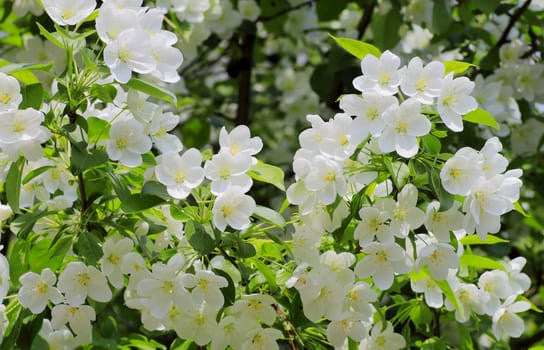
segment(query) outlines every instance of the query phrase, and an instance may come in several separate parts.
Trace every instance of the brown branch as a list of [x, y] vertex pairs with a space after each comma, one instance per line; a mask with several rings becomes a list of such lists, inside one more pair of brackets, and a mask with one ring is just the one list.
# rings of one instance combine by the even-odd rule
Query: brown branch
[[371, 22], [372, 17], [376, 4], [376, 0], [372, 0], [363, 10], [363, 14], [359, 23], [358, 24], [357, 28], [358, 32], [358, 37], [359, 39], [363, 39], [363, 37], [367, 29]]
[[262, 22], [272, 20], [283, 15], [293, 11], [297, 10], [306, 6], [310, 6], [315, 0], [309, 0], [295, 6], [292, 6], [279, 11], [277, 13], [267, 16], [261, 16], [256, 20]]
[[532, 0], [526, 0], [521, 7], [516, 10], [512, 15], [506, 27], [498, 41], [495, 45], [496, 48], [499, 48], [508, 42], [508, 37], [515, 24], [527, 9], [531, 3]]
[[255, 35], [252, 33], [246, 33], [242, 38], [241, 46], [242, 56], [240, 63], [240, 70], [238, 78], [238, 107], [235, 122], [236, 125], [249, 125], [250, 119], [249, 117], [251, 101], [251, 80], [253, 60], [253, 50], [255, 39]]

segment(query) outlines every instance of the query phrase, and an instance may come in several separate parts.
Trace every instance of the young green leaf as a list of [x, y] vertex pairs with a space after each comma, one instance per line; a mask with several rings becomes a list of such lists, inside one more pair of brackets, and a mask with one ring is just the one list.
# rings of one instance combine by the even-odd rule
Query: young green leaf
[[253, 215], [254, 216], [264, 222], [266, 222], [283, 229], [286, 224], [285, 219], [277, 212], [269, 208], [263, 206], [257, 205], [255, 211]]
[[176, 105], [177, 101], [176, 97], [171, 91], [153, 83], [136, 78], [131, 78], [125, 85], [126, 87], [134, 89], [156, 98], [170, 103], [173, 105]]
[[271, 184], [283, 191], [285, 191], [284, 180], [284, 173], [281, 168], [258, 161], [259, 162], [248, 171], [248, 175], [255, 180], [262, 182]]
[[373, 45], [356, 40], [348, 38], [342, 38], [333, 36], [329, 34], [330, 37], [334, 40], [346, 51], [360, 60], [362, 60], [366, 55], [371, 54], [379, 58], [381, 54], [380, 50]]
[[22, 174], [25, 161], [25, 157], [20, 157], [16, 162], [12, 163], [8, 172], [6, 179], [6, 183], [4, 187], [6, 192], [7, 201], [10, 207], [14, 213], [21, 213], [19, 205], [20, 199], [20, 193], [22, 181]]
[[456, 75], [460, 75], [464, 73], [471, 67], [475, 67], [477, 66], [471, 63], [459, 61], [445, 61], [447, 62], [443, 62], [443, 63], [445, 67], [445, 74], [452, 72]]
[[501, 129], [500, 128], [494, 117], [488, 112], [478, 107], [477, 109], [464, 115], [462, 119], [468, 122], [489, 126], [497, 130]]

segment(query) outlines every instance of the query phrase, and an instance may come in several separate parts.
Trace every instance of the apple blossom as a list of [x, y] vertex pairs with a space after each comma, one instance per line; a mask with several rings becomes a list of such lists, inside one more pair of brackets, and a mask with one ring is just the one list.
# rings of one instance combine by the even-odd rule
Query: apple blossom
[[53, 21], [61, 25], [73, 25], [77, 24], [86, 18], [92, 13], [96, 6], [96, 0], [41, 0], [46, 12]]
[[444, 65], [440, 62], [435, 61], [428, 64], [424, 67], [420, 57], [413, 57], [410, 61], [401, 79], [400, 87], [403, 93], [418, 100], [421, 104], [432, 104], [435, 97], [438, 97], [441, 89], [442, 80], [444, 76]]
[[106, 277], [98, 270], [93, 266], [88, 266], [79, 261], [69, 263], [59, 277], [57, 285], [58, 290], [64, 294], [67, 303], [71, 306], [77, 306], [83, 304], [87, 296], [96, 301], [101, 302], [106, 302], [112, 299], [112, 293], [107, 283]]
[[508, 336], [513, 337], [520, 337], [525, 328], [523, 319], [515, 314], [529, 310], [530, 306], [529, 302], [521, 301], [515, 302], [515, 296], [510, 296], [500, 307], [494, 314], [492, 319], [493, 323], [492, 328], [493, 334], [499, 339], [504, 338]]
[[243, 230], [250, 226], [250, 216], [255, 212], [256, 204], [253, 198], [244, 194], [243, 188], [236, 186], [229, 186], [226, 191], [216, 197], [212, 210], [213, 214], [213, 220], [214, 224], [219, 230], [224, 231], [227, 225], [238, 230]]
[[187, 197], [192, 189], [200, 185], [204, 178], [204, 171], [201, 166], [202, 160], [202, 154], [196, 149], [192, 148], [184, 152], [180, 157], [177, 153], [167, 153], [157, 157], [157, 165], [155, 168], [155, 173], [159, 182], [163, 184], [167, 187], [167, 191], [173, 198], [182, 199]]
[[418, 151], [418, 145], [417, 138], [425, 135], [429, 133], [431, 129], [431, 124], [429, 120], [421, 114], [420, 103], [414, 99], [408, 99], [399, 106], [392, 105], [384, 112], [383, 117], [386, 125], [382, 133], [379, 137], [379, 146], [381, 151], [386, 152], [396, 151], [401, 156], [405, 158], [413, 157]]
[[363, 75], [355, 78], [353, 81], [353, 86], [358, 90], [364, 93], [370, 91], [374, 91], [379, 94], [388, 96], [396, 94], [400, 83], [401, 73], [399, 70], [400, 62], [400, 58], [389, 51], [386, 51], [378, 58], [370, 54], [365, 56], [361, 62], [361, 68]]
[[55, 305], [59, 303], [64, 299], [57, 288], [53, 286], [57, 280], [55, 275], [48, 267], [39, 274], [29, 271], [20, 276], [19, 280], [22, 285], [18, 292], [18, 299], [22, 306], [30, 309], [33, 314], [39, 314], [44, 310], [49, 300], [51, 300]]
[[362, 340], [358, 348], [360, 350], [376, 350], [380, 349], [387, 350], [400, 350], [406, 346], [406, 342], [402, 335], [398, 334], [394, 332], [392, 324], [389, 322], [387, 322], [387, 326], [383, 330], [383, 325], [378, 323], [373, 326], [369, 337]]
[[149, 151], [152, 146], [151, 140], [144, 133], [143, 125], [134, 119], [127, 119], [125, 120], [119, 120], [113, 123], [109, 131], [110, 139], [107, 143], [107, 152], [111, 160], [118, 160], [123, 164], [129, 167], [136, 167], [140, 165], [142, 161], [141, 155]]
[[445, 125], [452, 131], [458, 132], [463, 130], [463, 124], [461, 116], [471, 111], [476, 109], [478, 105], [475, 99], [470, 94], [474, 88], [474, 83], [465, 77], [453, 78], [453, 73], [449, 73], [442, 82], [442, 85], [438, 99], [437, 109], [440, 116]]
[[6, 74], [0, 71], [0, 111], [6, 111], [14, 109], [17, 109], [23, 98], [20, 92], [20, 86], [18, 81], [14, 77], [6, 75]]

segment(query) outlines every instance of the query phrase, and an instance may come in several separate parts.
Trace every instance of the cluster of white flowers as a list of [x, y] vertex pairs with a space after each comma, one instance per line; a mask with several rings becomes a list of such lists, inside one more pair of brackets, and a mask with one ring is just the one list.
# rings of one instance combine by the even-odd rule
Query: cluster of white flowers
[[497, 233], [500, 229], [500, 216], [514, 209], [514, 204], [519, 198], [519, 194], [522, 183], [519, 178], [522, 173], [521, 169], [517, 169], [506, 171], [508, 160], [499, 153], [502, 149], [502, 145], [497, 137], [488, 140], [479, 152], [469, 147], [458, 150], [453, 157], [447, 160], [442, 169], [440, 175], [443, 187], [452, 194], [466, 196], [463, 206], [463, 211], [467, 214], [464, 227], [467, 233], [477, 232], [481, 239], [485, 240], [487, 233]]
[[255, 210], [256, 204], [253, 198], [246, 194], [250, 189], [253, 183], [252, 178], [246, 173], [257, 163], [257, 159], [252, 156], [261, 151], [263, 144], [259, 137], [251, 137], [249, 129], [245, 126], [238, 126], [228, 133], [225, 128], [221, 128], [219, 139], [220, 151], [207, 162], [204, 167], [204, 176], [211, 181], [210, 191], [217, 196], [212, 209], [214, 226], [223, 231], [227, 225], [235, 229], [242, 230], [248, 227], [250, 223], [249, 218]]
[[99, 11], [99, 15], [96, 19], [96, 29], [100, 38], [106, 45], [104, 52], [104, 63], [109, 67], [114, 78], [121, 83], [125, 83], [129, 81], [133, 72], [144, 74], [150, 74], [162, 81], [171, 83], [176, 82], [180, 79], [177, 70], [183, 61], [183, 56], [179, 49], [172, 46], [177, 42], [177, 37], [174, 33], [161, 29], [164, 15], [160, 9], [141, 7], [142, 0], [124, 1], [109, 0], [104, 2]]
[[[377, 183], [378, 174], [371, 160], [374, 155], [396, 151], [401, 157], [410, 158], [419, 152], [418, 138], [431, 132], [431, 120], [423, 114], [434, 106], [444, 125], [454, 132], [463, 130], [462, 116], [477, 107], [476, 100], [470, 96], [474, 83], [464, 77], [454, 78], [452, 73], [445, 75], [443, 63], [433, 61], [424, 67], [419, 57], [412, 59], [407, 67], [399, 68], [399, 58], [387, 51], [379, 59], [368, 54], [362, 61], [363, 76], [356, 78], [353, 85], [364, 94], [343, 96], [339, 105], [345, 111], [326, 122], [316, 115], [307, 115], [313, 127], [304, 131], [299, 136], [301, 148], [296, 152], [293, 163], [297, 181], [287, 189], [288, 200], [299, 207], [302, 222], [293, 235], [293, 253], [298, 266], [286, 285], [297, 289], [301, 296], [305, 316], [313, 322], [323, 318], [330, 320], [327, 337], [335, 347], [342, 347], [347, 337], [361, 342], [360, 349], [367, 349], [380, 325], [373, 325], [375, 290], [391, 289], [397, 275], [409, 274], [413, 292], [423, 293], [427, 306], [435, 308], [444, 306], [444, 292], [439, 286], [440, 280], [449, 283], [459, 301], [457, 308], [451, 300], [446, 300], [447, 309], [456, 311], [458, 322], [467, 322], [471, 312], [493, 316], [493, 331], [498, 338], [505, 335], [519, 336], [525, 326], [514, 313], [526, 310], [529, 304], [514, 301], [529, 285], [528, 276], [520, 272], [522, 265], [518, 261], [502, 270], [488, 271], [481, 275], [478, 286], [465, 283], [459, 273], [460, 257], [465, 252], [460, 238], [476, 231], [483, 241], [488, 233], [497, 233], [500, 228], [500, 216], [512, 210], [519, 197], [521, 169], [505, 171], [509, 162], [500, 153], [502, 145], [497, 138], [490, 138], [480, 151], [464, 147], [444, 163], [440, 176], [443, 187], [450, 193], [464, 198], [463, 204], [456, 202], [447, 210], [440, 211], [440, 202], [429, 203], [425, 212], [418, 207], [419, 197], [417, 188], [409, 183], [400, 188], [396, 199], [388, 197], [390, 189], [383, 192], [379, 186], [391, 187], [390, 183]], [[340, 227], [340, 223], [349, 213], [342, 202], [373, 182], [377, 185], [374, 191], [367, 192], [374, 200], [357, 211], [360, 219], [352, 233], [362, 254], [360, 259], [351, 253], [319, 252], [324, 236]], [[493, 292], [491, 287], [509, 284], [513, 280], [519, 281], [518, 287]], [[402, 348], [405, 341], [392, 333], [392, 343], [386, 348]], [[319, 218], [332, 216], [327, 225], [315, 225], [309, 221], [328, 222]], [[400, 90], [406, 99], [400, 104], [395, 96]], [[332, 214], [324, 208], [334, 203], [336, 209]], [[451, 241], [450, 231], [458, 237], [455, 245]], [[427, 231], [423, 234], [418, 229], [424, 225]]]
[[32, 108], [27, 108], [22, 110], [18, 108], [22, 100], [19, 82], [14, 78], [5, 74], [0, 72], [0, 147], [3, 153], [9, 156], [12, 161], [16, 161], [22, 154], [26, 159], [36, 161], [42, 157], [42, 151], [41, 144], [47, 141], [50, 136], [50, 131], [45, 127], [41, 125], [45, 118], [43, 113]]

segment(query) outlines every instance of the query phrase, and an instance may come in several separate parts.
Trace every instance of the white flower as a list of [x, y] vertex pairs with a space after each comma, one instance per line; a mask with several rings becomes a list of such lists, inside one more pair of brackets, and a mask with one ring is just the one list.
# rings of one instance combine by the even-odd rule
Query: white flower
[[348, 337], [356, 341], [360, 341], [364, 338], [368, 336], [369, 328], [370, 323], [361, 321], [356, 315], [350, 312], [347, 312], [343, 314], [341, 319], [331, 321], [327, 327], [326, 334], [327, 334], [327, 338], [336, 349], [342, 346]]
[[436, 280], [445, 280], [448, 276], [449, 269], [455, 269], [459, 267], [459, 258], [451, 245], [445, 243], [438, 242], [425, 245], [419, 253], [415, 265], [417, 271], [423, 266], [427, 266], [430, 274]]
[[194, 23], [203, 22], [205, 18], [204, 13], [211, 7], [210, 0], [170, 0], [172, 4], [177, 17], [182, 21], [186, 20], [187, 22]]
[[455, 202], [450, 209], [440, 212], [440, 203], [437, 201], [432, 201], [427, 207], [425, 223], [425, 227], [439, 240], [443, 242], [450, 242], [450, 231], [454, 231], [462, 229], [464, 224], [464, 215], [459, 210], [460, 202]]
[[401, 80], [400, 87], [403, 93], [418, 100], [421, 104], [432, 104], [435, 97], [439, 96], [445, 69], [443, 64], [440, 62], [432, 62], [423, 67], [422, 61], [419, 57], [415, 57], [410, 60]]
[[364, 278], [372, 276], [375, 286], [382, 290], [387, 290], [393, 283], [395, 273], [406, 273], [410, 271], [412, 263], [401, 246], [394, 242], [384, 243], [373, 242], [363, 246], [363, 252], [367, 255], [357, 263], [354, 270], [357, 276]]
[[43, 113], [32, 108], [28, 108], [24, 110], [13, 110], [0, 112], [0, 143], [11, 144], [23, 141], [41, 140], [44, 134], [48, 135], [48, 130], [44, 128], [41, 124], [44, 120], [44, 116]]
[[2, 343], [4, 336], [5, 332], [9, 325], [9, 320], [7, 317], [6, 313], [6, 309], [5, 305], [1, 304], [0, 305], [0, 343]]
[[262, 140], [258, 137], [251, 137], [249, 128], [244, 125], [240, 125], [231, 130], [231, 133], [227, 132], [225, 126], [220, 129], [219, 142], [222, 152], [225, 151], [230, 152], [231, 156], [236, 156], [240, 153], [246, 153], [250, 155], [254, 155], [261, 151], [263, 145]]
[[393, 96], [383, 96], [371, 91], [372, 92], [365, 93], [363, 97], [352, 94], [344, 95], [340, 101], [340, 108], [346, 113], [356, 117], [353, 122], [355, 128], [359, 129], [365, 137], [368, 132], [373, 136], [379, 136], [385, 127], [383, 116], [384, 111], [392, 105], [398, 105], [398, 100]]
[[307, 189], [314, 192], [317, 192], [317, 197], [323, 204], [327, 205], [332, 203], [336, 200], [337, 195], [342, 196], [346, 193], [347, 185], [341, 165], [337, 162], [321, 155], [317, 155], [310, 164], [311, 170], [304, 179], [304, 184]]
[[512, 293], [517, 295], [529, 289], [531, 282], [530, 277], [526, 274], [521, 272], [527, 261], [524, 257], [518, 257], [510, 261], [503, 263], [506, 269], [508, 276], [508, 283], [512, 290]]
[[22, 285], [18, 293], [18, 298], [22, 306], [30, 309], [33, 314], [41, 313], [45, 308], [49, 300], [56, 304], [60, 303], [63, 299], [63, 297], [54, 285], [56, 281], [56, 276], [48, 267], [42, 271], [40, 275], [30, 271], [20, 276], [19, 280]]
[[92, 266], [87, 266], [81, 262], [70, 262], [66, 267], [64, 271], [60, 274], [57, 287], [65, 296], [66, 301], [73, 306], [77, 306], [83, 304], [87, 296], [98, 302], [106, 302], [111, 299], [112, 293], [105, 277], [99, 270]]
[[179, 138], [175, 135], [167, 133], [178, 125], [179, 117], [170, 112], [163, 113], [162, 108], [157, 108], [153, 116], [151, 121], [147, 126], [146, 134], [149, 134], [154, 145], [161, 153], [179, 152], [184, 148]]
[[9, 290], [10, 282], [10, 275], [9, 262], [6, 257], [2, 254], [0, 252], [0, 300], [6, 296], [7, 296]]
[[51, 19], [55, 22], [61, 25], [74, 25], [80, 22], [86, 18], [92, 13], [96, 6], [96, 0], [42, 0], [45, 10]]
[[281, 337], [282, 333], [278, 330], [273, 328], [262, 328], [258, 327], [251, 330], [245, 335], [246, 341], [242, 345], [240, 349], [243, 350], [278, 350], [279, 348], [277, 343], [277, 339]]
[[200, 185], [204, 178], [204, 171], [201, 166], [202, 158], [201, 152], [196, 149], [192, 148], [185, 152], [180, 156], [176, 153], [167, 153], [157, 157], [157, 165], [155, 171], [158, 181], [167, 186], [167, 191], [173, 198], [180, 199], [186, 198], [190, 193], [191, 189], [195, 188]]
[[71, 350], [76, 348], [77, 344], [72, 333], [66, 326], [58, 327], [54, 330], [49, 319], [43, 319], [42, 326], [38, 334], [48, 343], [50, 349], [54, 349]]
[[383, 324], [377, 323], [372, 328], [369, 338], [363, 339], [359, 346], [358, 350], [398, 350], [403, 348], [406, 346], [406, 342], [402, 335], [395, 333], [392, 324], [388, 321], [386, 327], [382, 332]]
[[386, 125], [382, 133], [379, 138], [379, 147], [382, 152], [389, 152], [396, 151], [401, 156], [408, 159], [418, 153], [418, 146], [417, 137], [423, 136], [429, 133], [431, 129], [431, 124], [429, 120], [421, 114], [420, 103], [414, 99], [408, 99], [399, 106], [394, 105], [390, 107], [384, 112], [383, 117]]
[[203, 346], [210, 342], [213, 338], [217, 331], [217, 325], [216, 318], [218, 309], [213, 306], [206, 303], [198, 304], [192, 303], [188, 300], [176, 300], [175, 305], [170, 308], [167, 316], [170, 320], [172, 327], [180, 338], [187, 339], [192, 339], [198, 345]]
[[253, 0], [240, 0], [238, 3], [238, 9], [242, 18], [246, 19], [250, 21], [255, 21], [259, 16], [261, 14], [261, 10], [258, 4]]
[[149, 278], [145, 278], [140, 281], [137, 286], [137, 292], [141, 297], [141, 302], [149, 311], [152, 316], [158, 319], [162, 319], [166, 316], [175, 300], [188, 300], [188, 293], [183, 286], [181, 282], [182, 275], [180, 272], [185, 262], [184, 256], [179, 253], [170, 258], [167, 264], [159, 263], [152, 264], [152, 273]]
[[343, 161], [348, 159], [367, 135], [360, 129], [355, 124], [351, 117], [343, 113], [339, 113], [334, 116], [334, 118], [328, 121], [322, 132], [323, 139], [319, 149], [321, 154], [338, 161]]
[[133, 71], [139, 73], [150, 73], [154, 71], [157, 65], [151, 53], [151, 45], [149, 35], [141, 29], [137, 28], [131, 28], [121, 32], [116, 39], [108, 43], [104, 51], [104, 62], [110, 69], [112, 74], [117, 81], [121, 83], [127, 83], [130, 79]]
[[212, 181], [211, 186], [211, 192], [216, 195], [218, 195], [224, 192], [231, 186], [238, 186], [243, 193], [247, 192], [251, 187], [253, 183], [252, 179], [245, 173], [252, 167], [252, 158], [248, 153], [240, 152], [233, 156], [229, 151], [224, 151], [213, 156], [211, 160], [207, 161], [204, 166], [204, 173], [206, 177]]
[[398, 202], [396, 202], [391, 198], [384, 198], [379, 200], [375, 205], [382, 211], [387, 212], [388, 216], [391, 220], [389, 224], [391, 232], [398, 237], [406, 237], [408, 234], [410, 229], [414, 230], [422, 225], [425, 219], [425, 215], [422, 210], [416, 207], [418, 196], [418, 189], [412, 184], [406, 184], [402, 189], [398, 195]]
[[3, 204], [0, 201], [0, 223], [1, 223], [7, 220], [14, 213], [9, 205]]
[[182, 52], [177, 48], [172, 46], [175, 42], [175, 40], [170, 40], [172, 37], [177, 40], [176, 36], [172, 33], [167, 31], [161, 31], [154, 34], [150, 40], [151, 45], [150, 49], [150, 53], [155, 62], [155, 69], [150, 73], [155, 77], [167, 83], [175, 83], [179, 81], [180, 77], [177, 70], [183, 63], [184, 59]]
[[218, 310], [223, 306], [224, 298], [220, 289], [228, 286], [228, 282], [224, 277], [216, 275], [211, 270], [196, 269], [195, 274], [185, 274], [181, 279], [181, 283], [187, 288], [192, 288], [191, 294], [193, 297], [196, 303], [205, 303]]
[[375, 311], [375, 309], [371, 303], [377, 300], [376, 294], [369, 284], [361, 281], [358, 281], [348, 290], [344, 300], [345, 309], [350, 310], [358, 315], [359, 319], [363, 320], [366, 319], [371, 319]]
[[508, 337], [506, 336], [516, 337], [520, 337], [522, 334], [525, 328], [522, 318], [515, 314], [526, 311], [530, 309], [530, 303], [522, 301], [514, 302], [516, 297], [511, 295], [495, 313], [492, 319], [493, 323], [492, 327], [493, 333], [498, 339]]
[[121, 264], [123, 257], [131, 251], [133, 247], [133, 242], [130, 238], [122, 237], [118, 235], [115, 235], [105, 240], [102, 246], [103, 253], [103, 257], [100, 262], [101, 266], [101, 270], [115, 288], [122, 288], [124, 283], [122, 270], [121, 269]]
[[461, 116], [471, 111], [476, 109], [478, 105], [474, 97], [470, 96], [475, 84], [466, 77], [461, 77], [453, 79], [453, 73], [449, 73], [443, 80], [442, 86], [438, 100], [437, 109], [444, 124], [453, 131], [458, 132], [463, 130], [463, 124]]
[[446, 161], [440, 173], [443, 188], [450, 193], [465, 196], [470, 193], [473, 187], [484, 174], [482, 168], [483, 159], [479, 153], [473, 149], [468, 147], [459, 149], [454, 156]]
[[0, 72], [0, 111], [5, 111], [13, 109], [17, 109], [19, 105], [22, 101], [22, 96], [20, 92], [20, 86], [18, 81], [13, 77], [9, 76], [4, 73]]
[[211, 341], [211, 350], [225, 350], [229, 345], [234, 349], [240, 349], [242, 344], [245, 340], [245, 336], [247, 335], [249, 330], [259, 326], [256, 321], [246, 317], [234, 318], [236, 317], [230, 315], [223, 318], [219, 323], [215, 334]]
[[387, 223], [390, 218], [387, 212], [374, 207], [364, 207], [359, 210], [359, 214], [361, 221], [356, 227], [354, 233], [354, 239], [358, 239], [361, 246], [372, 241], [376, 238], [381, 242], [393, 242], [393, 232]]
[[126, 8], [120, 9], [109, 1], [102, 5], [99, 11], [99, 14], [95, 22], [97, 33], [101, 40], [106, 43], [109, 44], [116, 40], [121, 32], [135, 27], [135, 20], [139, 15], [142, 9], [131, 8], [133, 9]]
[[243, 230], [250, 226], [250, 216], [255, 212], [256, 206], [255, 200], [250, 196], [244, 194], [242, 188], [235, 186], [231, 186], [216, 198], [212, 209], [213, 215], [213, 220], [214, 224], [219, 230], [224, 231], [227, 225], [238, 230]]
[[380, 95], [395, 95], [398, 91], [398, 86], [400, 83], [401, 73], [398, 69], [400, 65], [400, 58], [389, 51], [385, 51], [379, 59], [370, 54], [365, 56], [361, 63], [361, 67], [363, 75], [355, 78], [353, 81], [353, 86], [358, 90], [364, 93], [370, 91], [374, 91]]
[[414, 292], [420, 293], [424, 293], [425, 303], [430, 307], [434, 308], [438, 308], [442, 307], [444, 302], [441, 289], [437, 284], [434, 279], [429, 276], [426, 276], [418, 279], [414, 283], [414, 279], [411, 279], [411, 287]]
[[152, 146], [152, 142], [144, 133], [143, 126], [137, 121], [133, 119], [128, 119], [124, 120], [119, 120], [113, 123], [109, 132], [110, 139], [107, 143], [107, 152], [111, 160], [118, 160], [123, 164], [129, 167], [136, 167], [140, 165], [142, 161], [141, 155], [149, 151]]
[[71, 305], [60, 304], [55, 306], [51, 311], [51, 325], [53, 329], [58, 329], [62, 327], [67, 323], [71, 326], [70, 327], [78, 337], [81, 337], [84, 343], [90, 343], [92, 340], [92, 327], [91, 322], [95, 320], [96, 316], [95, 309], [88, 305], [71, 306]]
[[273, 306], [276, 302], [274, 298], [267, 294], [245, 294], [233, 304], [230, 311], [234, 314], [240, 314], [250, 319], [259, 320], [268, 325], [272, 325], [276, 319], [277, 313]]
[[478, 285], [483, 294], [485, 299], [484, 308], [485, 313], [492, 316], [498, 309], [500, 305], [500, 299], [505, 299], [513, 295], [511, 288], [510, 288], [508, 275], [502, 270], [485, 271], [480, 277], [478, 281]]
[[470, 319], [470, 312], [473, 311], [478, 314], [484, 314], [484, 305], [485, 297], [481, 291], [473, 284], [468, 284], [456, 282], [452, 284], [449, 277], [450, 285], [454, 291], [455, 296], [458, 301], [458, 308], [456, 309], [449, 299], [446, 299], [445, 307], [449, 310], [455, 310], [455, 319], [459, 322], [464, 323]]

